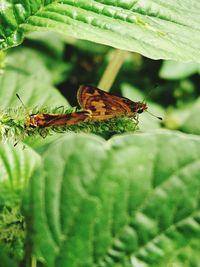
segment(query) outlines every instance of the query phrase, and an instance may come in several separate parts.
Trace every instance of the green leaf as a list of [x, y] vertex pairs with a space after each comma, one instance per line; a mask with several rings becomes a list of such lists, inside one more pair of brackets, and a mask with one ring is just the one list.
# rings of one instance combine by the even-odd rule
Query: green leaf
[[34, 169], [39, 162], [40, 158], [38, 154], [34, 152], [31, 148], [26, 147], [26, 149], [23, 149], [23, 145], [18, 144], [15, 148], [13, 145], [6, 144], [0, 143], [0, 164], [1, 168], [0, 177], [0, 209], [1, 207], [3, 198], [5, 197], [6, 201], [12, 200], [12, 195], [10, 199], [8, 194], [4, 194], [3, 191], [13, 192], [17, 192], [23, 190], [28, 180], [32, 174]]
[[192, 75], [200, 71], [200, 65], [196, 63], [183, 63], [167, 60], [169, 61], [164, 61], [160, 70], [159, 75], [162, 78], [171, 80], [175, 80], [187, 78], [187, 77]]
[[51, 80], [52, 80], [54, 84], [59, 84], [66, 80], [69, 76], [72, 68], [72, 63], [70, 62], [64, 62], [64, 59], [65, 43], [62, 36], [53, 32], [34, 32], [34, 33], [27, 35], [26, 42], [29, 46], [35, 48], [35, 49], [40, 57], [44, 62], [48, 70], [51, 74]]
[[195, 267], [199, 265], [200, 259], [199, 250], [200, 252], [200, 247], [199, 238], [197, 237], [196, 239], [192, 240], [193, 241], [189, 243], [189, 246], [185, 247], [178, 252], [178, 253], [172, 261], [172, 266], [179, 267], [186, 266]]
[[154, 59], [171, 59], [175, 60], [200, 62], [200, 29], [199, 31], [200, 19], [199, 12], [200, 6], [197, 0], [184, 0], [180, 3], [172, 0], [168, 1], [160, 0], [139, 1], [131, 0], [127, 1], [121, 0], [117, 1], [111, 0], [62, 0], [30, 1], [10, 2], [3, 0], [1, 6], [0, 21], [1, 19], [0, 34], [1, 48], [6, 48], [17, 45], [23, 41], [24, 35], [30, 32], [37, 31], [45, 31], [49, 30], [59, 32], [74, 37], [112, 46], [116, 48], [137, 52]]
[[11, 258], [8, 250], [4, 248], [6, 247], [5, 246], [4, 244], [0, 244], [0, 259], [1, 259], [0, 263], [0, 267], [18, 267], [18, 264], [12, 259]]
[[200, 135], [200, 116], [199, 118], [200, 110], [200, 98], [193, 103], [192, 107], [188, 108], [187, 111], [187, 115], [185, 119], [182, 123], [180, 127], [184, 132]]
[[42, 59], [34, 50], [25, 48], [17, 49], [12, 53], [7, 56], [7, 66], [4, 72], [0, 77], [0, 104], [1, 108], [12, 108], [17, 106], [21, 106], [21, 104], [17, 98], [15, 93], [18, 93], [25, 105], [29, 108], [38, 107], [50, 105], [57, 106], [63, 105], [67, 106], [68, 104], [64, 97], [52, 86], [51, 72], [47, 68], [44, 63]]
[[5, 62], [6, 54], [5, 52], [1, 50], [0, 53], [0, 75], [1, 75], [5, 66]]
[[[24, 225], [24, 219], [21, 213], [21, 205], [22, 199], [26, 193], [25, 189], [27, 185], [28, 180], [33, 174], [34, 169], [39, 165], [40, 159], [39, 155], [30, 148], [23, 149], [23, 146], [19, 144], [17, 147], [7, 144], [0, 144], [0, 164], [1, 168], [0, 175], [0, 260], [1, 258], [0, 266], [7, 267], [14, 266], [18, 266], [19, 262], [23, 259], [24, 255], [25, 232]], [[4, 251], [3, 246], [5, 249], [5, 254]], [[6, 257], [8, 253], [9, 257]], [[6, 255], [6, 251], [8, 252]], [[13, 263], [11, 259], [14, 261]]]
[[129, 134], [114, 137], [107, 142], [94, 136], [80, 135], [68, 135], [49, 146], [44, 155], [43, 162], [30, 181], [26, 202], [26, 215], [29, 219], [29, 230], [28, 235], [32, 241], [34, 255], [48, 267], [58, 266], [62, 267], [89, 266], [93, 267], [114, 266], [120, 267], [139, 266], [167, 266], [172, 260], [180, 249], [189, 246], [189, 242], [200, 235], [200, 216], [199, 203], [200, 181], [200, 166], [199, 162], [200, 148], [200, 138], [169, 131], [158, 131], [153, 133], [143, 134]]
[[192, 134], [200, 135], [200, 119], [199, 115], [200, 111], [200, 98], [198, 98], [195, 102], [191, 103], [180, 109], [177, 109], [169, 111], [166, 115], [165, 120], [165, 126], [170, 129], [178, 129], [184, 132]]

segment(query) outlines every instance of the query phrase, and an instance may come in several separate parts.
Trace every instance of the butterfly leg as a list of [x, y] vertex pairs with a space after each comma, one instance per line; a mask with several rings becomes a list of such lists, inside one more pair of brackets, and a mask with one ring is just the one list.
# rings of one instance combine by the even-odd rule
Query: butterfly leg
[[85, 109], [87, 110], [83, 110], [86, 111], [88, 114], [90, 119], [91, 117], [92, 119], [92, 111], [88, 109]]
[[58, 106], [55, 110], [56, 111], [60, 109], [61, 109], [60, 113], [63, 113], [64, 111], [64, 105], [60, 105], [62, 106]]
[[138, 114], [134, 114], [136, 115], [132, 118], [135, 120], [136, 125], [140, 124], [139, 123], [139, 115]]

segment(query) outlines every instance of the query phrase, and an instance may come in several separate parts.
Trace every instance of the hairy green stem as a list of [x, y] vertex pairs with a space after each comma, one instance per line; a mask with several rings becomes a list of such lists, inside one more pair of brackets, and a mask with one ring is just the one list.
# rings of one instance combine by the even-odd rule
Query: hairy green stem
[[[28, 123], [28, 119], [27, 114], [23, 107], [15, 109], [11, 109], [0, 112], [0, 139], [6, 141], [11, 138], [12, 140], [14, 139], [16, 144], [19, 140], [23, 140], [27, 136], [40, 136], [44, 138], [49, 135], [53, 133], [77, 132], [93, 133], [98, 134], [109, 133], [107, 132], [115, 133], [119, 133], [126, 132], [135, 131], [137, 127], [137, 122], [131, 118], [125, 116], [123, 117], [119, 117], [103, 121], [90, 120], [86, 122], [82, 122], [72, 125], [67, 124], [62, 126], [43, 127], [32, 127]], [[45, 109], [39, 110], [35, 109], [29, 114], [47, 113], [54, 114], [58, 114], [58, 108], [54, 108], [54, 109], [46, 107]], [[73, 112], [72, 108], [62, 110], [62, 114], [68, 114]]]

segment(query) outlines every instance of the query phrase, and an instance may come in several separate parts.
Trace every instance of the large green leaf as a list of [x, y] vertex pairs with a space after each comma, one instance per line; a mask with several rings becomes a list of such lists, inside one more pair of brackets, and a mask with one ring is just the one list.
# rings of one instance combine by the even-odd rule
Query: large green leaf
[[[200, 250], [200, 245], [199, 238], [197, 235], [197, 238], [193, 240], [189, 244], [189, 246], [187, 246], [180, 250], [176, 256], [175, 254], [175, 258], [172, 259], [172, 264], [168, 266], [182, 267], [185, 266], [195, 267], [199, 266], [200, 258], [199, 252]], [[165, 266], [166, 265], [162, 266], [165, 267]]]
[[52, 84], [51, 73], [47, 68], [44, 63], [42, 57], [37, 54], [34, 50], [25, 48], [19, 48], [12, 53], [7, 56], [7, 66], [4, 72], [0, 77], [0, 104], [1, 108], [13, 108], [17, 106], [21, 106], [21, 104], [17, 98], [15, 93], [18, 93], [28, 108], [32, 108], [37, 106], [40, 107], [43, 105], [52, 105], [55, 107], [61, 105], [68, 105], [66, 100], [58, 91]]
[[[200, 138], [177, 133], [162, 131], [145, 134], [129, 134], [122, 136], [117, 136], [107, 142], [94, 136], [80, 135], [68, 135], [50, 146], [44, 155], [43, 163], [31, 179], [26, 204], [26, 213], [30, 221], [28, 235], [32, 241], [33, 251], [37, 258], [47, 266], [72, 267], [82, 266], [101, 267], [115, 266], [119, 267], [140, 266], [166, 266], [173, 263], [173, 259], [182, 248], [189, 246], [189, 241], [200, 237], [200, 212], [199, 208], [200, 178]], [[181, 265], [187, 267], [191, 265]]]
[[0, 5], [1, 11], [0, 15], [1, 27], [0, 25], [1, 48], [5, 48], [16, 45], [23, 41], [23, 37], [27, 32], [51, 30], [69, 35], [74, 37], [108, 45], [118, 48], [140, 53], [148, 57], [156, 59], [160, 58], [187, 61], [191, 61], [200, 62], [200, 32], [199, 28], [200, 22], [200, 3], [196, 0], [184, 0], [180, 2], [174, 1], [155, 0], [141, 1], [130, 0], [126, 1], [122, 0], [59, 0], [31, 1], [19, 0], [21, 1], [12, 1], [2, 0]]

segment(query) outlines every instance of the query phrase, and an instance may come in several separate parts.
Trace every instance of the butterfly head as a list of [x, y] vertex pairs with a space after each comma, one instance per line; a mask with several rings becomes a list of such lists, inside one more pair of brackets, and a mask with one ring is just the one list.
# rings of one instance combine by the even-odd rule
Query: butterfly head
[[134, 105], [134, 112], [138, 113], [139, 114], [140, 114], [147, 110], [148, 108], [146, 103], [144, 102], [135, 102]]
[[148, 111], [148, 107], [146, 103], [144, 102], [135, 102], [134, 105], [134, 110], [132, 110], [136, 113], [140, 114], [144, 112], [145, 111], [146, 111], [151, 115], [155, 117], [160, 120], [162, 120], [162, 117], [157, 116], [152, 113]]
[[30, 127], [31, 128], [36, 128], [37, 126], [37, 117], [36, 116], [38, 115], [34, 114], [31, 114], [30, 116], [29, 114], [29, 118], [28, 116], [26, 120], [26, 125]]

